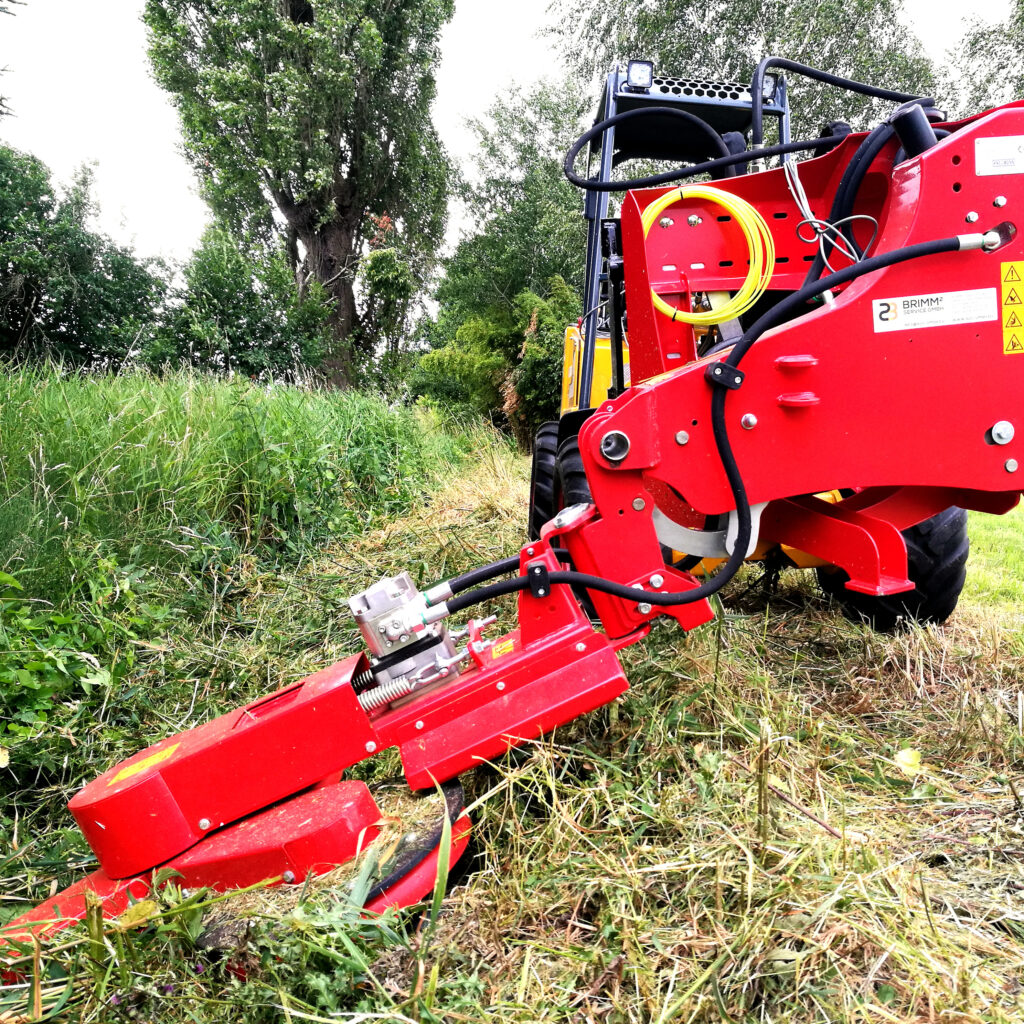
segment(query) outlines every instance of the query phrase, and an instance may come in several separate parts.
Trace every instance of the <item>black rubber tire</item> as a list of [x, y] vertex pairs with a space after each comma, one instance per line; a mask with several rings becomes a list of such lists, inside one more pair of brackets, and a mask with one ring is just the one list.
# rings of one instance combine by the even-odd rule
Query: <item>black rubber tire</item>
[[954, 612], [965, 581], [969, 546], [966, 511], [957, 507], [951, 507], [927, 520], [903, 531], [908, 557], [908, 578], [916, 584], [914, 591], [885, 596], [874, 596], [849, 591], [844, 585], [849, 576], [841, 570], [818, 568], [817, 573], [821, 589], [838, 604], [844, 615], [855, 621], [866, 621], [879, 632], [893, 632], [916, 623], [942, 623]]
[[556, 484], [556, 462], [559, 426], [557, 422], [547, 422], [539, 428], [534, 443], [531, 473], [528, 519], [528, 534], [530, 541], [539, 539], [541, 527], [553, 517], [558, 510], [555, 506]]
[[555, 499], [559, 509], [581, 503], [591, 503], [592, 496], [580, 452], [578, 436], [573, 436], [568, 438], [559, 446], [556, 459], [556, 476]]

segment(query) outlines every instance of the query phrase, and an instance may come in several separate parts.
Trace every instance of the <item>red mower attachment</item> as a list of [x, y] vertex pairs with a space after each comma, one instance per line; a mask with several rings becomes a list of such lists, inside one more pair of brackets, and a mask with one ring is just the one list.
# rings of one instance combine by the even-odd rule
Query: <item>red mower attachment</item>
[[[719, 179], [714, 185], [629, 190], [618, 219], [604, 218], [590, 241], [601, 237], [614, 373], [607, 399], [572, 410], [548, 434], [557, 449], [535, 475], [534, 509], [545, 491], [550, 505], [519, 554], [420, 592], [406, 572], [381, 581], [349, 600], [367, 651], [206, 724], [156, 744], [96, 779], [71, 801], [71, 810], [99, 860], [101, 870], [13, 923], [14, 934], [50, 932], [83, 917], [88, 890], [100, 896], [109, 917], [149, 891], [155, 871], [185, 886], [224, 890], [258, 883], [297, 884], [357, 857], [377, 838], [383, 816], [366, 784], [343, 777], [347, 768], [396, 746], [411, 790], [429, 790], [613, 700], [628, 688], [616, 651], [643, 638], [661, 615], [689, 630], [712, 619], [709, 601], [752, 556], [820, 569], [842, 591], [895, 622], [909, 610], [938, 622], [953, 610], [962, 584], [967, 535], [929, 581], [918, 558], [907, 558], [944, 522], [964, 527], [966, 509], [1002, 514], [1019, 502], [1024, 458], [1024, 348], [1017, 308], [1024, 310], [1024, 163], [1024, 102], [954, 123], [916, 101], [872, 132], [718, 155], [675, 176], [714, 171], [803, 147], [823, 151], [800, 165]], [[442, 833], [379, 883], [367, 908], [416, 904], [434, 887]], [[483, 602], [517, 593], [518, 627], [490, 641], [491, 617], [450, 630], [446, 622]], [[447, 802], [453, 864], [466, 850], [470, 826], [459, 802]], [[637, 118], [629, 109], [597, 124], [581, 141]], [[628, 306], [631, 383], [623, 383], [624, 314]], [[617, 183], [587, 178], [584, 187], [612, 192]], [[815, 239], [799, 234], [805, 224], [818, 225]], [[748, 100], [759, 110], [761, 83]]]

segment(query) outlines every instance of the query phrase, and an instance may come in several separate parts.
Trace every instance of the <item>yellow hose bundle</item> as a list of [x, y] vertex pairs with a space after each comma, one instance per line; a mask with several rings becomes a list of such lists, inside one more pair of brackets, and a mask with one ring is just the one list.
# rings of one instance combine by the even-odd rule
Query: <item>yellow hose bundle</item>
[[672, 319], [698, 326], [708, 326], [738, 317], [751, 308], [765, 292], [773, 272], [775, 259], [774, 241], [768, 227], [758, 210], [741, 197], [709, 185], [691, 184], [678, 187], [658, 198], [643, 211], [642, 218], [645, 239], [661, 212], [667, 207], [682, 199], [699, 198], [715, 203], [730, 213], [743, 232], [748, 246], [750, 268], [741, 288], [723, 307], [705, 312], [694, 313], [673, 307], [651, 289], [652, 298], [655, 308]]

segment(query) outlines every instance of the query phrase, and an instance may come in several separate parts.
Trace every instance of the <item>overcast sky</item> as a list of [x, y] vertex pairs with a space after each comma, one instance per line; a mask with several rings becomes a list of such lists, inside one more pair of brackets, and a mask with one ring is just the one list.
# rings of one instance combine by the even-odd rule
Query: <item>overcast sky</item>
[[[149, 78], [140, 14], [144, 0], [29, 0], [13, 17], [0, 16], [0, 66], [9, 70], [0, 80], [0, 94], [6, 95], [16, 116], [0, 120], [0, 140], [41, 157], [62, 182], [84, 161], [94, 162], [101, 229], [122, 242], [134, 244], [141, 254], [185, 259], [205, 226], [206, 210], [194, 192], [192, 175], [182, 156], [176, 116], [165, 96]], [[455, 17], [444, 30], [435, 117], [444, 142], [456, 159], [466, 161], [473, 148], [463, 120], [483, 112], [494, 96], [514, 82], [525, 86], [556, 69], [557, 58], [534, 31], [547, 20], [548, 0], [518, 0], [514, 5], [486, 0], [457, 0]], [[1005, 18], [1011, 0], [978, 0], [970, 5], [948, 0], [905, 0], [907, 19], [935, 59], [963, 33], [965, 9], [992, 21]]]

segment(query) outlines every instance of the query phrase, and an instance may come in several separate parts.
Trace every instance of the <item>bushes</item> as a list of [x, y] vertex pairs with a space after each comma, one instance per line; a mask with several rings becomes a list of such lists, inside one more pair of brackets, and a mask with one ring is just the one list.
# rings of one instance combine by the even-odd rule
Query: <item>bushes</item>
[[56, 356], [75, 365], [119, 366], [131, 349], [139, 326], [152, 321], [165, 288], [156, 263], [139, 260], [131, 251], [86, 228], [85, 223], [93, 211], [88, 171], [82, 171], [63, 197], [59, 197], [45, 165], [37, 159], [0, 144], [0, 354]]
[[457, 329], [454, 339], [423, 355], [410, 378], [410, 391], [446, 406], [465, 407], [475, 412], [502, 418], [522, 445], [526, 446], [540, 424], [558, 415], [564, 328], [579, 316], [579, 301], [561, 277], [555, 276], [548, 281], [544, 296], [529, 290], [521, 291], [508, 306], [494, 306], [485, 314], [468, 319]]
[[184, 364], [208, 371], [244, 374], [253, 378], [284, 377], [320, 363], [329, 342], [329, 305], [322, 288], [314, 282], [299, 296], [288, 262], [282, 253], [246, 245], [222, 227], [214, 225], [206, 230], [200, 244], [183, 270], [185, 286], [174, 291], [166, 309], [146, 333], [146, 341], [139, 346], [139, 361], [153, 369]]

